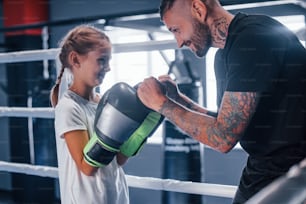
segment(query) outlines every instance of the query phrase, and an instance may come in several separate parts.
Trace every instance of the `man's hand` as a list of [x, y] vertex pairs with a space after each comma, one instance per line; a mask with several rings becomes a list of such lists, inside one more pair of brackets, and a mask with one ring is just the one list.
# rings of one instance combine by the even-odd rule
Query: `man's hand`
[[162, 83], [165, 88], [166, 96], [175, 101], [177, 101], [178, 100], [180, 96], [180, 92], [175, 81], [173, 81], [169, 75], [163, 75], [158, 77], [159, 81]]
[[141, 84], [140, 82], [137, 92], [138, 96], [142, 103], [149, 108], [158, 112], [161, 108], [162, 106], [168, 99], [165, 94], [166, 94], [165, 88], [157, 79], [153, 77], [151, 77], [144, 79], [144, 80]]

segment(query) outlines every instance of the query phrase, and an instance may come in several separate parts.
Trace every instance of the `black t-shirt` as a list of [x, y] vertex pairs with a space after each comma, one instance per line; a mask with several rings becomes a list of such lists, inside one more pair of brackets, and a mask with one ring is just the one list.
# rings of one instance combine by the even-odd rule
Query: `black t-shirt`
[[243, 179], [249, 187], [254, 183], [259, 182], [258, 179], [271, 180], [277, 176], [287, 171], [289, 167], [306, 157], [306, 51], [295, 35], [283, 25], [269, 17], [261, 15], [249, 15], [238, 13], [230, 24], [228, 37], [224, 49], [219, 49], [215, 58], [215, 71], [217, 82], [217, 99], [219, 107], [225, 91], [236, 92], [258, 92], [261, 96], [257, 109], [249, 125], [241, 139], [240, 144], [249, 155], [249, 160], [244, 175], [249, 177]]

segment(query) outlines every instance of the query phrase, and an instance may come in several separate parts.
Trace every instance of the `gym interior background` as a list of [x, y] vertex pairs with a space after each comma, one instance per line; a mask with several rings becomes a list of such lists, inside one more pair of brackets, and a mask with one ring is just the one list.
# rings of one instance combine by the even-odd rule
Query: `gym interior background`
[[[60, 39], [71, 28], [82, 23], [89, 23], [101, 28], [109, 35], [113, 44], [125, 44], [126, 52], [114, 54], [111, 63], [113, 68], [100, 89], [101, 94], [115, 82], [124, 81], [132, 85], [151, 75], [156, 76], [168, 73], [174, 76], [179, 83], [182, 91], [195, 100], [212, 110], [216, 110], [215, 97], [215, 84], [213, 70], [213, 57], [216, 49], [211, 49], [206, 57], [198, 60], [188, 49], [177, 50], [173, 37], [165, 28], [160, 21], [158, 13], [159, 0], [68, 0], [64, 1], [56, 0], [1, 0], [0, 5], [0, 50], [4, 52], [56, 48]], [[229, 154], [221, 154], [193, 141], [166, 121], [149, 140], [140, 154], [129, 161], [124, 167], [126, 174], [140, 176], [162, 178], [170, 178], [189, 181], [197, 181], [216, 184], [237, 185], [247, 155], [238, 145]], [[50, 166], [57, 166], [53, 121], [49, 119], [31, 119], [31, 126], [28, 119], [0, 117], [0, 160]], [[22, 63], [0, 64], [0, 107], [50, 107], [49, 98], [49, 91], [56, 78], [56, 61], [49, 60], [48, 62], [28, 62]], [[0, 172], [0, 199], [2, 203], [60, 203], [58, 181], [53, 179], [4, 172]], [[301, 41], [305, 46], [306, 32], [305, 26], [306, 8], [306, 0], [297, 1], [231, 0], [221, 0], [221, 4], [232, 13], [242, 12], [267, 14], [274, 17], [286, 25], [296, 33]], [[188, 203], [225, 204], [230, 203], [231, 199], [218, 197], [193, 195], [136, 188], [130, 188], [130, 198], [132, 204], [153, 204]], [[158, 49], [148, 50], [146, 44], [150, 43], [156, 45]], [[33, 141], [28, 140], [30, 134], [34, 135]]]

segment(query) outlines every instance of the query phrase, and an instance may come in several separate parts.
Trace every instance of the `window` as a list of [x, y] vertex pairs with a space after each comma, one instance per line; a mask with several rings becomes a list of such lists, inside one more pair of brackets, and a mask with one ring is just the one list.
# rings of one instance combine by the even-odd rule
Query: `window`
[[[150, 51], [140, 51], [134, 52], [126, 52], [114, 53], [112, 57], [111, 64], [111, 71], [107, 74], [101, 87], [101, 94], [115, 83], [120, 82], [125, 82], [132, 86], [140, 82], [145, 78], [150, 76], [154, 76], [156, 77], [160, 75], [168, 73], [168, 65], [161, 55], [158, 50]], [[130, 43], [132, 47], [136, 44], [133, 43], [141, 42], [145, 46], [145, 43], [150, 41], [149, 37], [147, 32], [143, 31], [138, 31], [126, 29], [116, 29], [109, 32], [108, 34], [111, 38], [111, 42], [115, 45], [115, 44]], [[173, 61], [175, 55], [174, 50], [161, 50], [170, 61]], [[159, 34], [156, 38], [159, 40], [165, 40], [169, 35], [165, 35]]]

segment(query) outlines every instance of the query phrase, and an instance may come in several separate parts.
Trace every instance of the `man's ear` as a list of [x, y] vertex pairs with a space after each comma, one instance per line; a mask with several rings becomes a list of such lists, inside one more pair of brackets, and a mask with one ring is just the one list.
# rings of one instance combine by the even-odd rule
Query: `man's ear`
[[68, 61], [69, 59], [69, 64], [73, 67], [79, 67], [80, 64], [78, 52], [77, 54], [75, 51], [71, 51], [69, 54]]
[[200, 22], [204, 22], [206, 20], [207, 14], [207, 8], [205, 4], [200, 0], [192, 0], [191, 3], [191, 12], [192, 16], [200, 21]]

